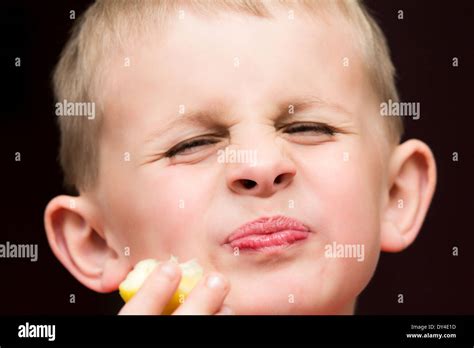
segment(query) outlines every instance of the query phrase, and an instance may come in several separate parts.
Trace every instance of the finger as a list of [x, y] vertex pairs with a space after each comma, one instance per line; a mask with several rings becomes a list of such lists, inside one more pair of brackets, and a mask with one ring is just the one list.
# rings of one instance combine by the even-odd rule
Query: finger
[[221, 274], [213, 272], [208, 275], [197, 284], [197, 285], [191, 292], [184, 302], [173, 314], [180, 315], [185, 315], [189, 314], [194, 315], [211, 315], [217, 312], [222, 306], [224, 300], [230, 289], [230, 284]]
[[166, 305], [170, 300], [177, 288], [179, 284], [181, 276], [181, 270], [174, 262], [165, 262], [156, 267], [136, 294], [132, 298], [122, 309], [119, 313], [119, 315], [152, 315], [161, 314]]
[[224, 304], [221, 308], [216, 314], [217, 315], [235, 315], [235, 313], [228, 305]]

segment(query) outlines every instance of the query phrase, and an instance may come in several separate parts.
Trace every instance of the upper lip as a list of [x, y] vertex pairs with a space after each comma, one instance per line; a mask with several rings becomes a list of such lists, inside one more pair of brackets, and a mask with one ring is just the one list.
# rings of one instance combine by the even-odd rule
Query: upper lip
[[279, 215], [278, 216], [266, 217], [262, 217], [244, 224], [231, 233], [227, 239], [227, 243], [230, 243], [235, 240], [245, 237], [249, 235], [264, 234], [268, 234], [288, 230], [310, 232], [309, 228], [300, 221], [296, 219], [285, 216]]

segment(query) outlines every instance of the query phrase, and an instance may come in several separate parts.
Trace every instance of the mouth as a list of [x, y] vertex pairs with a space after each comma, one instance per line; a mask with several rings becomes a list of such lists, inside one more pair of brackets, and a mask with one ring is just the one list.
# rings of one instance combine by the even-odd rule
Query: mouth
[[226, 241], [226, 245], [228, 245], [234, 250], [244, 251], [273, 252], [290, 247], [295, 244], [299, 244], [308, 238], [311, 233], [310, 229], [304, 225], [301, 221], [288, 217], [279, 215], [272, 217], [263, 217], [245, 224], [238, 228], [230, 234]]

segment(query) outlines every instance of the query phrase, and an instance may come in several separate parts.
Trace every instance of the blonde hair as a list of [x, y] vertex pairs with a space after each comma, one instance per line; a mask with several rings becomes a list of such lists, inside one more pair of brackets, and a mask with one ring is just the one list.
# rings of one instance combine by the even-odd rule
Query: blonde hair
[[[251, 16], [271, 18], [270, 5], [278, 4], [288, 7], [300, 6], [310, 14], [325, 9], [336, 9], [355, 26], [356, 30], [373, 86], [381, 101], [388, 100], [399, 101], [395, 83], [395, 71], [384, 35], [375, 21], [361, 2], [357, 0], [273, 0], [168, 0], [97, 0], [78, 20], [62, 53], [54, 73], [53, 81], [55, 97], [58, 102], [95, 102], [98, 115], [93, 121], [82, 117], [57, 117], [61, 134], [60, 147], [60, 163], [64, 173], [64, 180], [66, 187], [81, 191], [92, 188], [98, 175], [99, 165], [99, 157], [98, 140], [103, 118], [99, 86], [104, 75], [103, 58], [120, 48], [133, 37], [156, 25], [165, 25], [173, 13], [177, 14], [179, 10], [185, 7], [193, 11], [210, 15], [225, 11], [243, 13]], [[389, 142], [399, 143], [404, 125], [399, 117], [391, 117], [386, 119]]]

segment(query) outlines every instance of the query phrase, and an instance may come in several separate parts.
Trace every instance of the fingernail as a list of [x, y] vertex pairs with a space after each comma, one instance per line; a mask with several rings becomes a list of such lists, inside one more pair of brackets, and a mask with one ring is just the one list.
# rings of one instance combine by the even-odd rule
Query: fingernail
[[212, 289], [217, 288], [223, 288], [224, 286], [224, 282], [222, 278], [220, 276], [216, 275], [209, 275], [206, 282], [206, 286]]
[[176, 278], [177, 274], [177, 266], [169, 262], [165, 262], [161, 267], [161, 273], [165, 275], [170, 280], [172, 280]]

